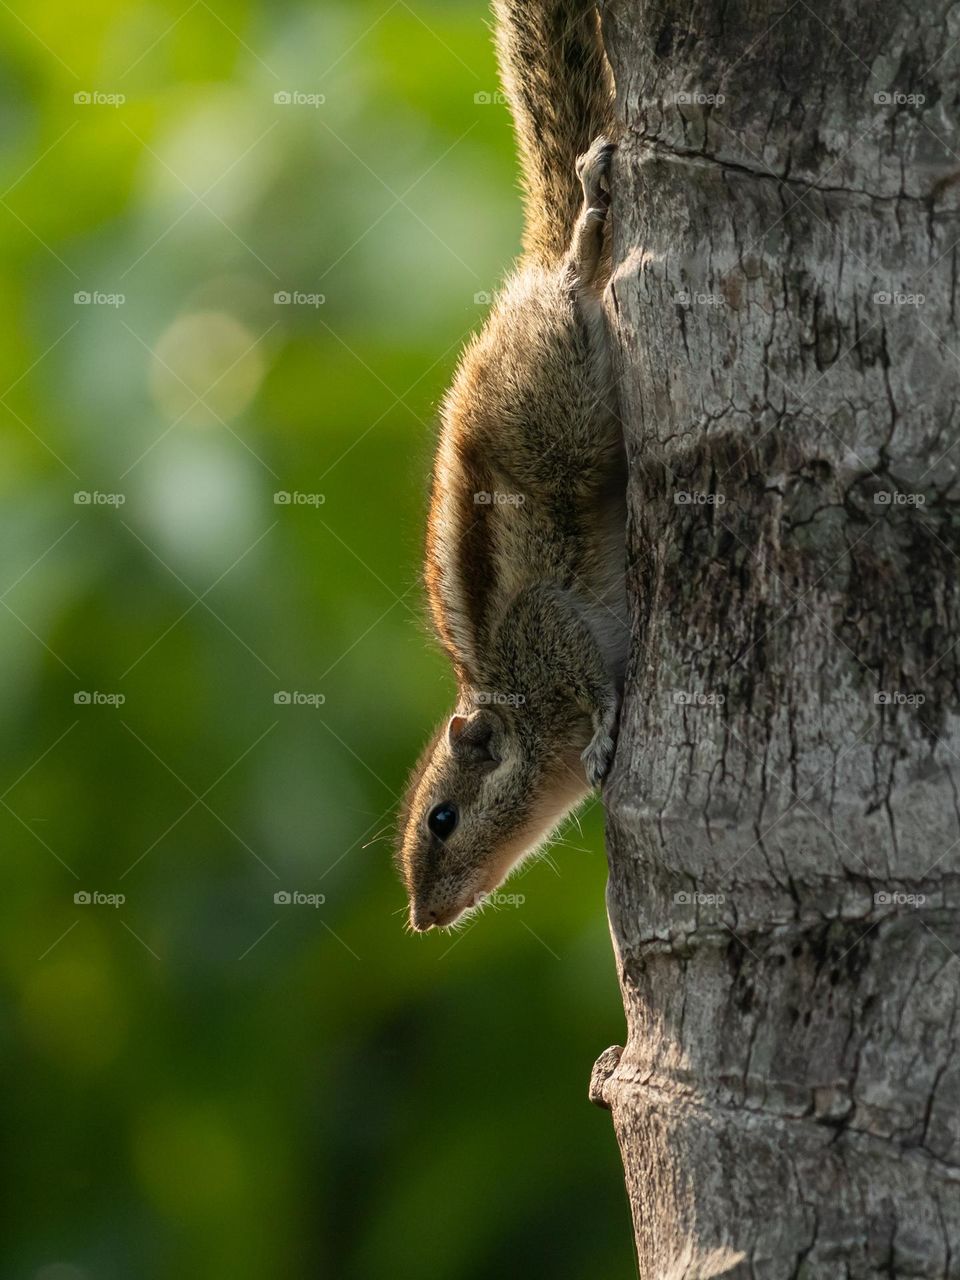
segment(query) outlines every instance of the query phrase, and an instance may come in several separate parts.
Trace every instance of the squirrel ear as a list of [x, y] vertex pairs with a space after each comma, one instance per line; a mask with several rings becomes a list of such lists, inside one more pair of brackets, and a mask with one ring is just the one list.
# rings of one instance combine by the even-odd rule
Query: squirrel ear
[[463, 731], [467, 724], [467, 717], [461, 715], [455, 714], [451, 718], [448, 724], [448, 729], [447, 734], [450, 747], [454, 748]]
[[495, 748], [499, 721], [495, 714], [486, 710], [478, 710], [469, 716], [455, 715], [449, 720], [447, 735], [450, 748], [453, 754], [478, 764], [500, 764], [500, 757]]

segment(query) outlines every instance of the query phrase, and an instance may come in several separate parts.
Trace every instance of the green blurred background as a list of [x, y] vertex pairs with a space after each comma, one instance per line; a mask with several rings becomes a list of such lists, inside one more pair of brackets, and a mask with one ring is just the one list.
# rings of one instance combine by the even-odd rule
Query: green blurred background
[[[0, 421], [4, 444], [0, 602], [3, 887], [2, 891], [3, 1276], [26, 1280], [143, 1278], [621, 1276], [634, 1274], [628, 1213], [612, 1126], [585, 1098], [594, 1056], [623, 1032], [603, 902], [605, 871], [598, 805], [509, 885], [524, 903], [486, 912], [456, 935], [409, 936], [391, 854], [396, 797], [430, 727], [451, 705], [452, 680], [423, 623], [419, 560], [435, 409], [462, 343], [519, 244], [520, 212], [508, 111], [499, 101], [484, 5], [415, 3], [57, 2], [1, 4], [0, 223], [3, 280]], [[275, 893], [325, 895], [322, 904], [275, 902]]]

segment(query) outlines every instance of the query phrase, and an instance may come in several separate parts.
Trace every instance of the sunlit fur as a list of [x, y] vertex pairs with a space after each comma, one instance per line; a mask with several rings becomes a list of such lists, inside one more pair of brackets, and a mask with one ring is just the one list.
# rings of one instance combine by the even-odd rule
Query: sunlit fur
[[[628, 640], [624, 583], [625, 463], [600, 295], [610, 274], [605, 191], [611, 148], [601, 137], [590, 147], [583, 173], [583, 198], [576, 172], [577, 158], [610, 123], [610, 87], [592, 6], [576, 0], [495, 0], [498, 53], [520, 140], [527, 196], [524, 260], [500, 290], [483, 329], [467, 346], [442, 407], [427, 532], [425, 578], [433, 626], [457, 673], [458, 697], [454, 720], [439, 725], [410, 776], [400, 819], [399, 863], [409, 893], [411, 927], [449, 926], [482, 903], [520, 861], [535, 850], [608, 768]], [[459, 825], [444, 841], [429, 833], [428, 814], [441, 802], [458, 806]]]
[[[573, 703], [550, 651], [561, 653], [569, 637], [551, 635], [549, 618], [524, 618], [530, 590], [550, 583], [571, 602], [619, 683], [627, 645], [623, 563], [624, 461], [597, 295], [581, 284], [569, 263], [553, 274], [529, 267], [510, 280], [484, 330], [467, 348], [443, 408], [441, 437], [435, 467], [427, 548], [426, 580], [434, 624], [458, 674], [460, 714], [495, 717], [501, 758], [493, 768], [457, 754], [441, 724], [410, 778], [402, 819], [401, 858], [415, 928], [449, 923], [501, 883], [512, 867], [537, 846], [589, 789], [581, 757], [595, 731], [583, 708]], [[446, 800], [458, 804], [461, 820], [452, 837], [443, 843], [430, 834], [426, 821], [431, 808]], [[505, 502], [477, 503], [475, 494], [503, 495]]]
[[[588, 721], [576, 736], [572, 751], [544, 750], [533, 739], [537, 732], [529, 717], [514, 712], [504, 715], [498, 710], [478, 713], [501, 721], [500, 762], [481, 765], [459, 754], [448, 738], [446, 723], [442, 725], [410, 780], [400, 853], [401, 866], [411, 899], [411, 920], [417, 929], [451, 922], [464, 911], [478, 904], [501, 883], [511, 869], [545, 839], [568, 810], [589, 792], [579, 754], [591, 735]], [[453, 799], [460, 812], [458, 827], [445, 842], [431, 835], [425, 819], [435, 805]]]

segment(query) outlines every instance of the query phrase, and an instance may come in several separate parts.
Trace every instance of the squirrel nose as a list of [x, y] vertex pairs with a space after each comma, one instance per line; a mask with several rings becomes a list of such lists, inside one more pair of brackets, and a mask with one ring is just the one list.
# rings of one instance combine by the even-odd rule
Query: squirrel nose
[[411, 922], [415, 930], [421, 932], [425, 932], [435, 925], [437, 920], [437, 914], [435, 910], [424, 908], [414, 908], [411, 913]]

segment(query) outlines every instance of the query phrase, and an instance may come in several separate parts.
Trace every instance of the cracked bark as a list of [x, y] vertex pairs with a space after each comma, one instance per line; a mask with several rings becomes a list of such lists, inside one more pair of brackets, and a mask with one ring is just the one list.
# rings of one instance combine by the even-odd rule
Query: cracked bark
[[608, 299], [630, 463], [629, 573], [634, 632], [616, 765], [605, 790], [610, 864], [608, 907], [628, 1026], [628, 1043], [597, 1061], [590, 1096], [611, 1110], [624, 1161], [643, 1280], [703, 1277], [960, 1277], [960, 1055], [958, 1049], [960, 826], [954, 773], [960, 763], [957, 430], [960, 347], [955, 303], [960, 216], [957, 115], [960, 9], [944, 0], [900, 6], [889, 0], [804, 0], [775, 8], [764, 0], [607, 2], [603, 36], [615, 73], [622, 138], [613, 180], [614, 275]]

